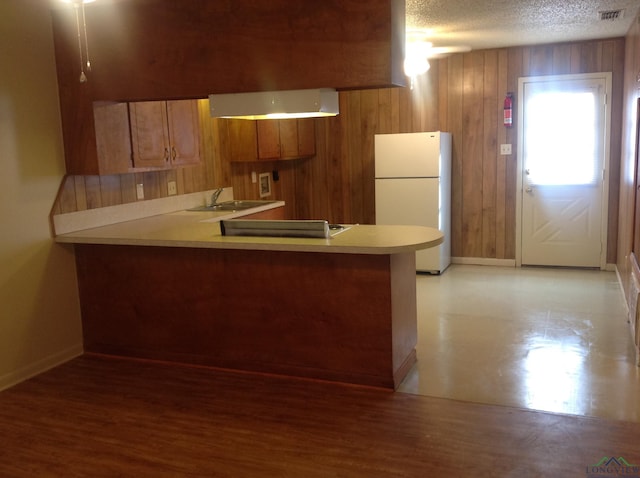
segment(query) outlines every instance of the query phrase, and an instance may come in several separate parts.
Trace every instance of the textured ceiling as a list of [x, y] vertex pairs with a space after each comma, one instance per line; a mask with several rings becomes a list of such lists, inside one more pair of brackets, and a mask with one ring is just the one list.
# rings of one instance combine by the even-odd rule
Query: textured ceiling
[[[407, 29], [429, 29], [428, 39], [437, 47], [464, 45], [476, 49], [560, 42], [625, 36], [639, 11], [640, 0], [435, 0], [406, 0], [407, 22]], [[617, 20], [600, 20], [599, 11], [625, 9], [623, 17]]]

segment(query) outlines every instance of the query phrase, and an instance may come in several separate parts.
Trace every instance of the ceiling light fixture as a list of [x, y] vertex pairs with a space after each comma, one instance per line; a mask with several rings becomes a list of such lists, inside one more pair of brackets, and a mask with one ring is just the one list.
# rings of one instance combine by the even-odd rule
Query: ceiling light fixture
[[427, 72], [430, 68], [430, 64], [428, 60], [429, 52], [433, 45], [426, 40], [427, 34], [425, 31], [417, 30], [407, 30], [406, 35], [405, 50], [404, 69], [405, 75], [409, 77], [411, 81], [410, 86], [412, 90], [417, 77]]
[[428, 60], [428, 55], [429, 51], [432, 46], [432, 43], [424, 41], [413, 41], [411, 42], [407, 42], [406, 47], [406, 51], [404, 63], [404, 70], [406, 75], [410, 77], [414, 77], [418, 75], [426, 73], [430, 68], [430, 64]]
[[411, 79], [410, 88], [413, 89], [414, 83], [418, 75], [421, 75], [427, 72], [430, 68], [430, 64], [428, 60], [428, 55], [429, 51], [433, 44], [424, 40], [424, 39], [412, 37], [407, 34], [407, 40], [405, 46], [404, 73]]
[[209, 95], [210, 113], [212, 117], [230, 118], [256, 120], [261, 119], [273, 119], [302, 118], [336, 116], [339, 112], [339, 97], [336, 89], [322, 88], [318, 89], [288, 90], [223, 94], [213, 94]]
[[411, 29], [406, 32], [405, 52], [404, 69], [405, 73], [411, 80], [411, 88], [413, 89], [414, 82], [417, 76], [421, 75], [429, 71], [430, 67], [429, 59], [437, 58], [441, 58], [449, 54], [471, 51], [468, 46], [456, 46], [434, 47], [432, 43], [426, 40], [434, 33], [429, 30]]

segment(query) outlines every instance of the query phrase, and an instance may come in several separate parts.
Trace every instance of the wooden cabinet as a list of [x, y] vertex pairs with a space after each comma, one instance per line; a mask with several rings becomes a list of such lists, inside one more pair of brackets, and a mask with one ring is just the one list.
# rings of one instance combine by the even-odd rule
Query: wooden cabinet
[[143, 170], [163, 169], [198, 164], [200, 160], [200, 137], [197, 100], [180, 100], [178, 101], [118, 102], [96, 102], [93, 106], [98, 167], [98, 175], [119, 174]]
[[[91, 47], [95, 65], [86, 84], [79, 84], [77, 23], [74, 8], [52, 8], [51, 12], [66, 164], [68, 174], [101, 174], [96, 151], [92, 105], [96, 101], [137, 101], [141, 99], [205, 98], [212, 93], [251, 92], [267, 89], [280, 90], [332, 87], [341, 90], [364, 89], [407, 85], [402, 71], [405, 19], [405, 2], [398, 0], [347, 0], [327, 2], [297, 2], [295, 8], [287, 1], [257, 0], [245, 2], [229, 2], [128, 0], [122, 1], [94, 2], [86, 11], [88, 30], [86, 40]], [[265, 12], [269, 15], [269, 33], [264, 32]], [[104, 19], [117, 19], [122, 28], [114, 28], [114, 22]]]
[[285, 214], [285, 207], [278, 207], [276, 208], [268, 209], [268, 210], [246, 215], [241, 217], [241, 219], [249, 219], [272, 220], [282, 220], [286, 219]]
[[[345, 382], [392, 389], [398, 386], [414, 363], [417, 334], [415, 255], [414, 251], [382, 254], [367, 254], [266, 250], [76, 244], [75, 250], [80, 296], [85, 351], [129, 357], [161, 360], [239, 370]], [[178, 312], [185, 320], [175, 320]]]
[[227, 128], [228, 138], [226, 142], [226, 155], [230, 161], [243, 162], [257, 161], [257, 133], [255, 121], [232, 119], [220, 120]]
[[288, 160], [312, 156], [315, 154], [315, 126], [312, 119], [290, 119], [286, 120], [260, 120], [256, 121], [238, 120], [228, 120], [228, 131], [229, 137], [228, 144], [230, 161]]
[[133, 102], [129, 104], [129, 110], [131, 129], [131, 138], [134, 168], [162, 168], [195, 164], [200, 162], [200, 147], [197, 102], [193, 100], [179, 100], [177, 101], [161, 101]]
[[[96, 174], [121, 174], [129, 172], [132, 167], [132, 154], [128, 104], [120, 102], [96, 102], [93, 107], [95, 127], [95, 132], [98, 166]], [[84, 171], [78, 172], [71, 170], [68, 174], [84, 174]]]
[[[258, 159], [280, 159], [282, 155], [280, 132], [280, 121], [260, 120], [262, 121], [256, 121], [257, 141], [257, 147]], [[288, 144], [285, 148], [290, 147]]]

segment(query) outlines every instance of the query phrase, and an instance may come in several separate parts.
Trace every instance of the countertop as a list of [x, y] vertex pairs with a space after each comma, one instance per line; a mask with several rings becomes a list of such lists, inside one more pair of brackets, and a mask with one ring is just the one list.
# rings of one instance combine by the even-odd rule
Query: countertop
[[262, 207], [246, 210], [241, 213], [178, 211], [56, 235], [55, 240], [60, 243], [124, 245], [174, 247], [287, 251], [344, 253], [355, 254], [389, 254], [414, 251], [436, 246], [443, 242], [443, 234], [437, 229], [418, 226], [347, 225], [329, 238], [255, 237], [233, 236], [222, 236], [220, 232], [219, 220], [235, 218], [267, 209]]

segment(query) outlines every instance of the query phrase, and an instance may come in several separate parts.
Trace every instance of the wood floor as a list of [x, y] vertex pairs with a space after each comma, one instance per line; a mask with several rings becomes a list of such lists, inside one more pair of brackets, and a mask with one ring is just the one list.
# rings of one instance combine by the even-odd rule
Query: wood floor
[[585, 477], [589, 468], [606, 456], [624, 457], [629, 463], [640, 463], [640, 424], [539, 412], [398, 393], [377, 389], [268, 376], [259, 376], [87, 355], [0, 393], [0, 477], [167, 477], [445, 477], [486, 476], [507, 477]]

